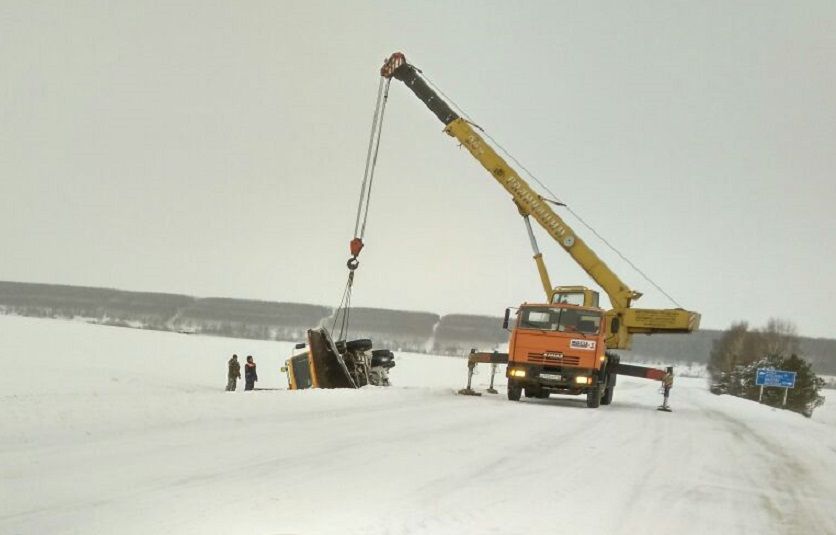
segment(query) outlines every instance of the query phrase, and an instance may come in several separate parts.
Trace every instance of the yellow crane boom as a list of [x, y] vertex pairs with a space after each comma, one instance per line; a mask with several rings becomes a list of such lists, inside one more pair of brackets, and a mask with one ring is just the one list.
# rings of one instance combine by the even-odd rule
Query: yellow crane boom
[[[469, 123], [452, 109], [420, 75], [420, 71], [407, 62], [403, 54], [395, 53], [381, 67], [381, 76], [402, 81], [439, 119], [445, 126], [445, 132], [458, 140], [510, 195], [524, 217], [533, 217], [543, 228], [607, 294], [613, 308], [607, 312], [607, 348], [629, 348], [632, 333], [687, 333], [698, 329], [700, 317], [698, 313], [681, 309], [632, 309], [632, 301], [640, 297], [641, 293], [632, 290], [599, 258], [573, 230], [549, 205], [479, 134]], [[540, 276], [550, 302], [556, 302], [562, 294], [584, 293], [584, 305], [597, 306], [597, 293], [582, 287], [564, 287], [550, 288], [549, 278], [533, 237], [530, 233]]]

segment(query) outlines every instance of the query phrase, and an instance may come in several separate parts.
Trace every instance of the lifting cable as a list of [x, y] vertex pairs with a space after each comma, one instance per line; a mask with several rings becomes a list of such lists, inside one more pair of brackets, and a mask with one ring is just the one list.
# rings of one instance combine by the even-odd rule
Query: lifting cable
[[378, 89], [366, 158], [364, 172], [354, 228], [354, 236], [350, 243], [351, 256], [346, 263], [349, 272], [346, 285], [339, 305], [335, 312], [332, 327], [332, 334], [336, 329], [337, 323], [340, 322], [340, 331], [335, 340], [344, 340], [348, 333], [352, 291], [355, 271], [360, 264], [357, 258], [364, 246], [363, 239], [367, 223], [373, 182], [377, 161], [382, 131], [383, 121], [391, 79], [381, 77]]
[[521, 163], [490, 135], [484, 128], [473, 122], [460, 106], [459, 106], [432, 82], [422, 71], [418, 71], [423, 79], [448, 101], [471, 126], [478, 129], [496, 147], [511, 160], [552, 197], [552, 199], [540, 198], [543, 200], [559, 206], [565, 207], [575, 218], [649, 283], [660, 292], [678, 308], [684, 308], [659, 285], [640, 269], [619, 250], [606, 239], [567, 204], [563, 202], [538, 178]]

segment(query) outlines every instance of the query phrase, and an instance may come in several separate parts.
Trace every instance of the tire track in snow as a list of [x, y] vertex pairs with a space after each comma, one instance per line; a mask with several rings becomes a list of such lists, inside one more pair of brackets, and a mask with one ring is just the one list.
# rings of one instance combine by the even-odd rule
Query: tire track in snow
[[753, 488], [757, 488], [763, 508], [780, 528], [777, 532], [784, 533], [836, 533], [836, 520], [820, 496], [827, 495], [827, 490], [820, 485], [815, 474], [816, 470], [808, 468], [796, 450], [795, 455], [788, 452], [785, 446], [758, 432], [742, 420], [735, 418], [726, 412], [713, 409], [706, 409], [707, 416], [722, 423], [733, 437], [740, 443], [739, 451], [758, 458], [760, 467], [768, 467], [766, 474], [761, 470], [752, 471], [750, 464], [741, 461], [740, 466], [745, 469], [741, 473]]

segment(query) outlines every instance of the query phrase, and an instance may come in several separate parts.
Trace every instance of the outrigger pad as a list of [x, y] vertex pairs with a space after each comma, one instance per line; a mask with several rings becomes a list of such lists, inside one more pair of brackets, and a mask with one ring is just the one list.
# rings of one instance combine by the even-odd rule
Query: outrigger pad
[[344, 360], [328, 332], [325, 328], [307, 330], [309, 345], [309, 352], [319, 388], [358, 388], [350, 374]]

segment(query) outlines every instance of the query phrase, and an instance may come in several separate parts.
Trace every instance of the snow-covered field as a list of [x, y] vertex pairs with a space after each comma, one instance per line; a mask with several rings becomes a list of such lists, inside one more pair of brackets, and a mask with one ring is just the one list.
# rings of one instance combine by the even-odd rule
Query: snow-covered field
[[[621, 379], [612, 406], [593, 410], [574, 397], [511, 403], [502, 395], [477, 398], [453, 395], [465, 382], [466, 366], [462, 359], [399, 354], [391, 388], [365, 388], [358, 391], [286, 391], [281, 367], [292, 344], [194, 336], [25, 318], [0, 317], [0, 534], [303, 533], [625, 533], [836, 533], [836, 399], [817, 410], [812, 419], [733, 398], [708, 394], [704, 379], [682, 378], [674, 385], [672, 415], [655, 411], [660, 399], [655, 382]], [[226, 361], [233, 352], [253, 355], [259, 367], [261, 391], [224, 393]], [[488, 368], [475, 378], [481, 388], [488, 380]]]

